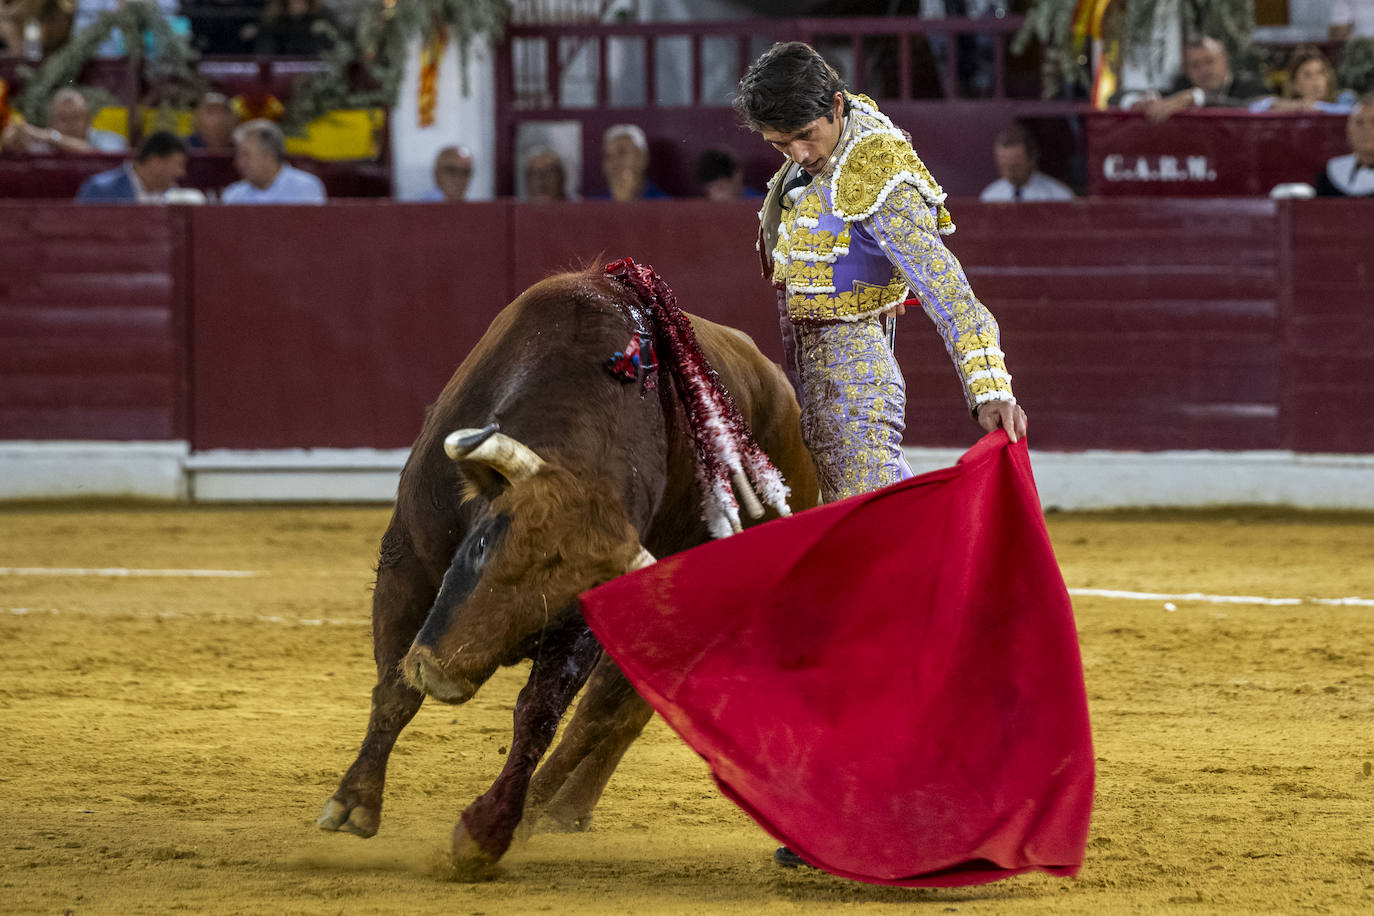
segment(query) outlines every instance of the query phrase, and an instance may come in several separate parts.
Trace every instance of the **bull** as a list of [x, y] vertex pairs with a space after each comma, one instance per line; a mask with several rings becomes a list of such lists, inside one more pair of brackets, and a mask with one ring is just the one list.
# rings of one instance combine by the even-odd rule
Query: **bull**
[[[611, 773], [653, 714], [595, 639], [578, 611], [577, 595], [643, 564], [709, 540], [684, 404], [665, 367], [630, 383], [607, 371], [607, 359], [637, 333], [652, 335], [642, 303], [632, 290], [601, 273], [586, 271], [552, 276], [527, 290], [501, 312], [431, 406], [400, 477], [394, 512], [380, 546], [371, 620], [377, 676], [363, 746], [318, 819], [319, 827], [370, 837], [379, 829], [388, 756], [426, 695], [451, 705], [468, 701], [498, 667], [532, 659], [528, 680], [517, 698], [509, 756], [491, 788], [467, 807], [452, 832], [452, 857], [458, 867], [492, 864], [506, 852], [523, 818], [525, 828], [585, 829]], [[797, 401], [784, 374], [742, 332], [692, 317], [697, 340], [762, 448], [789, 482], [793, 509], [812, 507], [819, 497], [815, 469], [801, 439]], [[554, 753], [535, 771], [573, 698], [585, 684], [587, 689]]]

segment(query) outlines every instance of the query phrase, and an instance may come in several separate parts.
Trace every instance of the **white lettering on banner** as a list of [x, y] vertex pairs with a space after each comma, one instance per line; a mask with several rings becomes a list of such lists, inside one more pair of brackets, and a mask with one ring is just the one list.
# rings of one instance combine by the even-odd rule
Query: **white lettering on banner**
[[1168, 155], [1154, 155], [1128, 156], [1121, 154], [1110, 154], [1103, 158], [1103, 176], [1109, 182], [1214, 182], [1217, 178], [1217, 173], [1208, 157], [1204, 155], [1186, 156], [1180, 162], [1180, 157]]

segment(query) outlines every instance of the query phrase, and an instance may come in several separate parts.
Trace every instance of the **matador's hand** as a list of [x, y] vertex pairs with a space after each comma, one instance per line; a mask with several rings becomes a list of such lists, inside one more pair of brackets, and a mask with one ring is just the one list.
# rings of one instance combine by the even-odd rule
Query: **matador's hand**
[[1028, 424], [1027, 415], [1020, 405], [1010, 401], [999, 400], [985, 402], [977, 407], [977, 421], [985, 431], [990, 432], [1000, 429], [1005, 429], [1011, 442], [1015, 442], [1026, 435]]

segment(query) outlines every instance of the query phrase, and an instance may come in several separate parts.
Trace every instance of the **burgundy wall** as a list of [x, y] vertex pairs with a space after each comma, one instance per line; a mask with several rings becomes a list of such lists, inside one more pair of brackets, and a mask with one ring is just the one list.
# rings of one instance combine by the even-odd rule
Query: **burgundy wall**
[[1291, 251], [1284, 253], [1285, 290], [1282, 344], [1284, 353], [1283, 413], [1287, 423], [1285, 447], [1310, 451], [1335, 452], [1364, 452], [1374, 450], [1373, 422], [1368, 407], [1374, 397], [1374, 217], [1369, 200], [1335, 200], [1294, 207], [1280, 216], [1292, 238]]
[[185, 221], [182, 212], [165, 208], [42, 206], [0, 203], [0, 439], [174, 439], [187, 437], [184, 348], [185, 290]]
[[508, 297], [511, 284], [508, 250], [511, 208], [505, 204], [403, 205], [375, 202], [314, 207], [209, 207], [192, 210], [193, 299], [192, 382], [195, 391], [191, 440], [195, 448], [396, 447], [410, 444], [420, 427], [426, 407]]
[[[345, 201], [315, 208], [86, 207], [18, 202], [0, 206], [0, 438], [189, 439], [194, 448], [403, 447], [413, 440], [428, 404], [503, 304], [550, 270], [629, 255], [660, 270], [688, 310], [744, 328], [774, 358], [779, 352], [771, 289], [757, 276], [753, 205], [671, 201], [642, 203], [412, 205]], [[1100, 200], [1018, 207], [950, 201], [959, 230], [948, 242], [1001, 324], [1009, 363], [1040, 449], [1290, 448], [1301, 451], [1374, 452], [1374, 426], [1349, 413], [1374, 388], [1374, 227], [1364, 202], [1235, 200]], [[909, 385], [908, 442], [959, 447], [975, 439], [947, 356], [927, 319], [910, 313], [899, 326], [898, 351]]]

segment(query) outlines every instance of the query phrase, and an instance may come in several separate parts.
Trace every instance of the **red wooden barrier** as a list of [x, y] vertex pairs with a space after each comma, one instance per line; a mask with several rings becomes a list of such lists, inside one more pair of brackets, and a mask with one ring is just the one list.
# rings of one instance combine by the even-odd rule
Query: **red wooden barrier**
[[363, 203], [320, 206], [206, 207], [191, 210], [194, 320], [192, 381], [195, 403], [191, 439], [195, 448], [398, 447], [409, 445], [422, 424], [423, 412], [510, 294], [509, 206], [504, 204], [412, 205]]
[[1294, 207], [1283, 216], [1293, 244], [1283, 263], [1285, 320], [1283, 325], [1285, 446], [1297, 450], [1327, 452], [1361, 452], [1374, 450], [1374, 434], [1369, 405], [1374, 399], [1374, 211], [1371, 201], [1330, 200]]
[[[13, 203], [0, 206], [0, 439], [189, 439], [193, 448], [402, 447], [412, 441], [428, 404], [500, 308], [526, 286], [552, 270], [628, 255], [659, 268], [689, 310], [746, 329], [771, 356], [780, 354], [773, 296], [756, 271], [753, 205], [682, 201], [534, 206], [508, 202], [461, 205], [337, 203], [322, 207], [197, 208], [91, 207]], [[1374, 281], [1369, 277], [1374, 230], [1361, 201], [1088, 201], [1030, 206], [990, 205], [951, 200], [959, 232], [949, 240], [977, 291], [999, 318], [1018, 394], [1031, 413], [1036, 447], [1050, 449], [1277, 449], [1374, 453], [1374, 427], [1358, 412], [1374, 386]], [[979, 432], [963, 411], [952, 367], [928, 321], [911, 313], [899, 324], [898, 353], [909, 383], [908, 442], [921, 445], [964, 446]]]
[[180, 439], [187, 438], [184, 331], [186, 309], [185, 212], [166, 208], [43, 206], [5, 204], [0, 205], [0, 439]]

